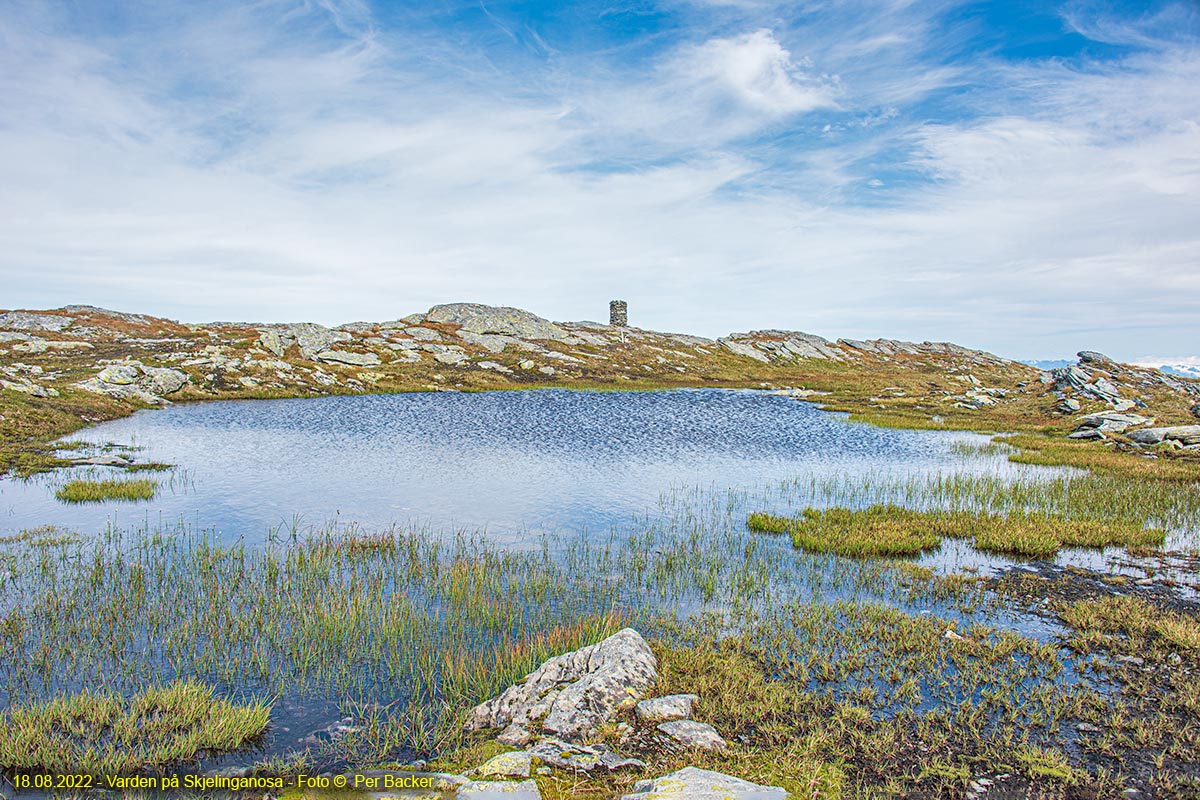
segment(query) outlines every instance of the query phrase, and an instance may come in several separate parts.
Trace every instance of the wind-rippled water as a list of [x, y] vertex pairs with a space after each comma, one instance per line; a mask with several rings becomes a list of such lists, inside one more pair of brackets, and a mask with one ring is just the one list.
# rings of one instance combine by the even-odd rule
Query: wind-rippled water
[[90, 532], [117, 527], [153, 527], [181, 522], [196, 529], [215, 531], [224, 540], [263, 541], [271, 529], [286, 531], [350, 522], [373, 528], [412, 524], [435, 530], [484, 530], [502, 541], [514, 542], [541, 533], [621, 529], [655, 505], [661, 495], [681, 486], [723, 489], [764, 485], [801, 476], [912, 476], [950, 470], [997, 474], [1012, 470], [1002, 455], [965, 459], [954, 453], [954, 443], [987, 441], [973, 434], [883, 429], [853, 422], [786, 397], [758, 391], [693, 390], [623, 393], [544, 390], [461, 394], [404, 394], [176, 405], [87, 429], [71, 439], [137, 446], [137, 460], [179, 465], [173, 473], [141, 473], [160, 482], [158, 496], [151, 502], [66, 505], [54, 499], [54, 490], [73, 476], [108, 476], [112, 468], [80, 468], [28, 480], [0, 480], [0, 533], [49, 524]]

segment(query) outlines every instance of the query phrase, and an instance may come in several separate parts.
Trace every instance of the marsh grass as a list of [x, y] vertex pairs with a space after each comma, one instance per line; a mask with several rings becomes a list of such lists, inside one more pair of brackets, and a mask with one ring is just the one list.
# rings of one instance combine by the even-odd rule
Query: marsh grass
[[837, 508], [822, 510], [807, 507], [797, 517], [784, 517], [758, 512], [748, 515], [747, 526], [754, 531], [789, 534], [795, 547], [811, 552], [830, 553], [853, 558], [914, 555], [939, 547], [942, 538], [971, 539], [974, 547], [980, 551], [1019, 556], [1044, 558], [1055, 555], [1062, 546], [1097, 548], [1115, 545], [1143, 546], [1163, 543], [1165, 531], [1155, 528], [1144, 528], [1136, 522], [1118, 521], [1073, 520], [1044, 514], [1014, 513], [1005, 516], [957, 511], [916, 511], [892, 505], [874, 505], [860, 510]]
[[103, 480], [76, 480], [68, 482], [56, 491], [55, 495], [60, 501], [68, 503], [89, 503], [111, 501], [125, 501], [134, 502], [153, 499], [157, 490], [157, 483], [149, 479], [121, 480], [111, 479]]
[[113, 692], [81, 692], [48, 701], [12, 707], [0, 721], [0, 769], [49, 773], [121, 774], [195, 758], [198, 754], [235, 750], [254, 740], [266, 730], [270, 715], [270, 703], [260, 702], [238, 704], [214, 697], [212, 688], [190, 680], [149, 687], [128, 700]]

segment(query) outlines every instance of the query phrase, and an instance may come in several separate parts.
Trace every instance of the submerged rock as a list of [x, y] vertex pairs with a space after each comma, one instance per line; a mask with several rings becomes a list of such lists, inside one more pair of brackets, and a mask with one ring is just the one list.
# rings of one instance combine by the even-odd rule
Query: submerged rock
[[633, 793], [624, 795], [621, 800], [784, 800], [789, 796], [784, 788], [761, 785], [721, 773], [689, 766], [668, 775], [656, 779], [639, 781], [633, 788]]
[[656, 660], [644, 638], [635, 630], [626, 628], [598, 643], [549, 659], [519, 683], [510, 687], [498, 696], [473, 708], [465, 724], [465, 729], [505, 728], [514, 725], [525, 730], [570, 739], [587, 737], [595, 733], [598, 726], [609, 720], [618, 713], [635, 705], [657, 681]]

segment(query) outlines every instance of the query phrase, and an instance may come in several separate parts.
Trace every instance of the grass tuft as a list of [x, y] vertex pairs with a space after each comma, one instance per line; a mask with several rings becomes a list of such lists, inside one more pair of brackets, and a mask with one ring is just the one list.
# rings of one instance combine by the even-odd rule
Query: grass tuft
[[157, 485], [155, 481], [147, 479], [135, 480], [81, 480], [71, 481], [55, 492], [55, 496], [61, 501], [71, 503], [103, 502], [111, 500], [128, 501], [152, 500], [157, 490]]
[[243, 747], [265, 731], [270, 718], [270, 704], [261, 702], [239, 705], [214, 697], [212, 688], [193, 681], [179, 681], [169, 685], [149, 687], [127, 701], [113, 692], [84, 692], [43, 702], [14, 707], [0, 720], [0, 767], [6, 770], [49, 773], [115, 774], [172, 764], [208, 752], [225, 752]]

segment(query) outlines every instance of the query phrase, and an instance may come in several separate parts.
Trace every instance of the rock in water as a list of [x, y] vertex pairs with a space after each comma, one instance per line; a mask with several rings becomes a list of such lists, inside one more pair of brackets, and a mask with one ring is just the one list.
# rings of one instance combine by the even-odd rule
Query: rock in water
[[566, 330], [530, 312], [510, 307], [495, 307], [471, 303], [457, 303], [434, 306], [425, 317], [426, 322], [458, 324], [461, 330], [476, 334], [508, 335], [524, 339], [562, 341], [572, 337]]
[[549, 659], [521, 682], [472, 710], [464, 726], [466, 730], [513, 727], [540, 732], [566, 739], [577, 739], [594, 734], [599, 726], [621, 711], [635, 705], [657, 681], [656, 659], [643, 637], [635, 630], [627, 628], [598, 643]]
[[633, 793], [624, 795], [621, 800], [699, 800], [786, 800], [788, 795], [784, 788], [759, 785], [718, 772], [691, 767], [686, 767], [676, 772], [656, 779], [639, 781], [634, 787]]

